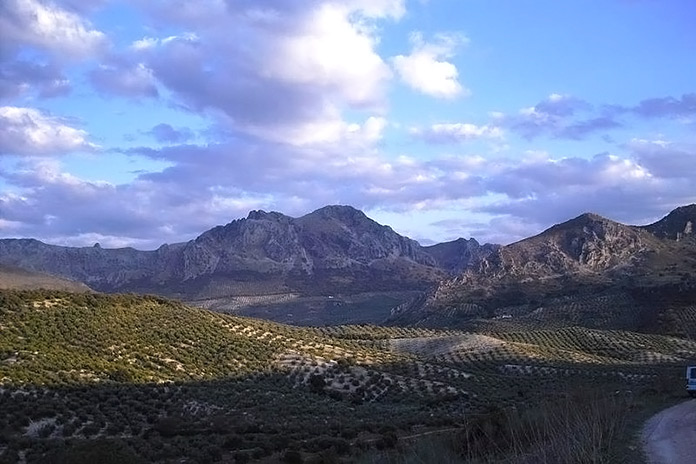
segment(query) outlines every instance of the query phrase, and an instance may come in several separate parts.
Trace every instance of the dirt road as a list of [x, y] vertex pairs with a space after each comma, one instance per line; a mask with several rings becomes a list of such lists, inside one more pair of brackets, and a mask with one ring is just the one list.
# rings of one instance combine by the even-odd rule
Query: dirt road
[[696, 462], [696, 400], [689, 400], [667, 409], [654, 416], [646, 422], [642, 432], [642, 441], [648, 464], [691, 464]]

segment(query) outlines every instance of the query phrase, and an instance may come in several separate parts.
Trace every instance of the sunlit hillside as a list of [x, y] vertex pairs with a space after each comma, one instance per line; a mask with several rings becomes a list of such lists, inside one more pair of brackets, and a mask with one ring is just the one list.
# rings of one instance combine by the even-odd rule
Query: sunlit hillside
[[38, 290], [0, 292], [0, 407], [7, 412], [0, 420], [4, 445], [0, 446], [5, 463], [22, 458], [30, 463], [71, 458], [75, 463], [106, 451], [127, 460], [140, 459], [146, 462], [168, 462], [185, 457], [190, 462], [212, 462], [225, 459], [278, 459], [294, 449], [306, 458], [328, 452], [343, 455], [396, 444], [415, 435], [466, 430], [470, 419], [500, 408], [525, 408], [564, 395], [570, 389], [601, 380], [607, 389], [659, 389], [665, 377], [674, 376], [686, 360], [696, 358], [696, 343], [681, 338], [579, 328], [517, 332], [479, 333], [412, 328], [365, 326], [300, 328], [206, 311], [151, 296], [80, 294]]

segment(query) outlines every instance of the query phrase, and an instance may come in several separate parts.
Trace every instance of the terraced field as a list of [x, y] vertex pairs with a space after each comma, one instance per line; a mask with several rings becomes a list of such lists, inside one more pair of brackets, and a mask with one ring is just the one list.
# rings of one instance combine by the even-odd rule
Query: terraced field
[[665, 312], [663, 321], [668, 331], [682, 337], [692, 340], [696, 340], [696, 304], [686, 304], [684, 305], [678, 305], [670, 306]]
[[401, 438], [431, 431], [467, 428], [470, 418], [490, 414], [491, 408], [526, 408], [566, 396], [571, 389], [600, 383], [607, 392], [660, 390], [672, 377], [680, 388], [682, 365], [696, 358], [696, 343], [684, 338], [574, 327], [552, 330], [477, 332], [365, 325], [301, 328], [198, 309], [157, 297], [85, 294], [41, 291], [21, 292], [0, 292], [0, 437], [0, 462], [93, 462], [117, 455], [121, 462], [196, 462], [278, 460], [291, 451], [310, 459], [328, 453], [345, 454], [377, 446], [391, 446]]

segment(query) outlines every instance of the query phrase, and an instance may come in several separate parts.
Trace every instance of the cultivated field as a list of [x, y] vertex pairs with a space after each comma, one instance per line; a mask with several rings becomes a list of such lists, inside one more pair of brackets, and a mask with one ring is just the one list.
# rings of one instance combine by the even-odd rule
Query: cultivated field
[[[41, 291], [13, 292], [0, 292], [0, 410], [0, 462], [235, 462], [303, 459], [312, 462], [353, 462], [394, 447], [399, 449], [425, 437], [464, 434], [467, 445], [446, 448], [460, 458], [497, 462], [510, 448], [490, 449], [490, 433], [508, 433], [521, 423], [550, 424], [530, 415], [544, 404], [570, 405], [579, 390], [596, 392], [595, 403], [609, 402], [623, 413], [643, 398], [672, 392], [682, 387], [682, 365], [696, 358], [696, 342], [673, 336], [577, 327], [516, 331], [511, 330], [478, 332], [364, 325], [302, 328], [201, 310], [157, 297], [83, 294]], [[510, 439], [510, 446], [540, 450], [541, 444], [528, 436], [528, 443]], [[614, 441], [608, 440], [602, 447], [608, 453]], [[566, 425], [580, 418], [564, 417]]]

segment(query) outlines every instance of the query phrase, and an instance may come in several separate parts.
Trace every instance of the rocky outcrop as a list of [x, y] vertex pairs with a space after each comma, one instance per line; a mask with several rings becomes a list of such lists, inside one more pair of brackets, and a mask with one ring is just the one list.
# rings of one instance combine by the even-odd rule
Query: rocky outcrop
[[615, 222], [594, 214], [589, 213], [552, 227], [538, 235], [500, 248], [478, 262], [478, 267], [473, 271], [483, 276], [496, 277], [544, 278], [582, 273], [601, 273], [619, 266], [624, 267], [639, 259], [643, 252], [654, 248], [655, 240], [651, 235], [640, 229]]
[[377, 260], [404, 259], [426, 266], [437, 267], [436, 261], [417, 242], [394, 232], [391, 227], [382, 225], [369, 219], [364, 213], [349, 206], [327, 206], [298, 219], [301, 245], [318, 266], [333, 268], [349, 267], [356, 264], [367, 265]]
[[441, 281], [421, 309], [409, 313], [410, 321], [431, 320], [434, 314], [443, 321], [452, 318], [442, 316], [449, 311], [461, 315], [460, 309], [475, 305], [485, 308], [492, 315], [501, 308], [523, 307], [530, 311], [549, 298], [572, 299], [582, 294], [588, 297], [598, 292], [630, 293], [634, 289], [640, 289], [664, 286], [687, 287], [696, 283], [691, 276], [696, 264], [696, 248], [693, 240], [684, 240], [696, 208], [690, 207], [679, 208], [657, 223], [642, 227], [624, 225], [591, 213], [584, 214], [566, 222], [554, 226], [537, 235], [509, 245], [500, 247], [478, 260], [458, 275]]
[[481, 245], [473, 238], [467, 240], [462, 237], [454, 241], [446, 242], [426, 247], [423, 249], [434, 258], [437, 265], [442, 268], [453, 274], [458, 274], [476, 267], [486, 258], [500, 249], [500, 245], [488, 244]]
[[664, 238], [674, 240], [681, 240], [685, 238], [693, 238], [696, 234], [696, 204], [679, 207], [671, 212], [664, 218], [652, 224], [642, 227], [647, 231], [660, 238]]
[[[154, 251], [141, 251], [130, 248], [105, 249], [100, 246], [77, 248], [48, 245], [33, 239], [0, 239], [0, 263], [84, 282], [99, 291], [126, 291], [149, 292], [184, 297], [204, 297], [216, 286], [232, 293], [243, 293], [253, 286], [253, 293], [308, 289], [316, 282], [315, 290], [321, 292], [321, 286], [333, 285], [339, 289], [367, 291], [374, 289], [424, 287], [445, 276], [431, 256], [417, 243], [370, 219], [362, 212], [348, 206], [327, 206], [302, 217], [294, 218], [275, 212], [253, 211], [245, 218], [209, 230], [189, 242], [163, 246]], [[264, 287], [265, 280], [272, 283]]]

